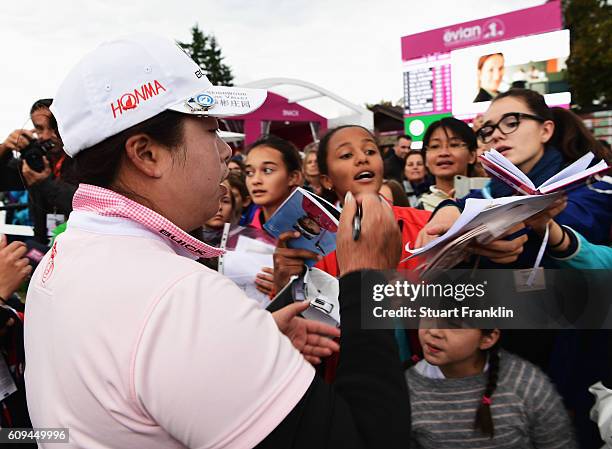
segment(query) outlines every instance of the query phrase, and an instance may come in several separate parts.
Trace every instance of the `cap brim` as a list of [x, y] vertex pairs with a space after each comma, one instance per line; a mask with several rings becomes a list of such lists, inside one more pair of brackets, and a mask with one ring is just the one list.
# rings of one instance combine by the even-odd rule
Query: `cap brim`
[[267, 96], [267, 91], [264, 89], [256, 89], [235, 87], [213, 86], [208, 89], [178, 104], [172, 106], [167, 109], [183, 113], [191, 114], [204, 115], [215, 117], [228, 117], [247, 114], [256, 110], [263, 104]]

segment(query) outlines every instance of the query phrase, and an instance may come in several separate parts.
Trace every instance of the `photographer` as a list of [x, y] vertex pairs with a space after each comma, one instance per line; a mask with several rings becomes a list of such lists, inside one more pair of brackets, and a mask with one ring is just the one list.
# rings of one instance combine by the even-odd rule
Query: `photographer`
[[[22, 129], [13, 131], [0, 146], [0, 190], [29, 190], [30, 216], [34, 226], [35, 239], [41, 243], [47, 243], [48, 239], [47, 227], [49, 222], [59, 223], [63, 221], [61, 215], [68, 216], [72, 209], [72, 200], [76, 187], [64, 181], [71, 161], [63, 151], [63, 144], [59, 136], [55, 119], [50, 110], [52, 99], [44, 99], [34, 102], [30, 114], [35, 129], [31, 131]], [[13, 157], [12, 151], [20, 152], [20, 160]]]

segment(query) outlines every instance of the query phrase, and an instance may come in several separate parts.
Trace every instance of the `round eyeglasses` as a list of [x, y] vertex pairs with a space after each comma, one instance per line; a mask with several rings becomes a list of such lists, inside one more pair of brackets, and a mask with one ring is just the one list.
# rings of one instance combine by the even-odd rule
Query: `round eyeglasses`
[[504, 114], [498, 122], [494, 124], [486, 124], [477, 131], [477, 136], [484, 144], [492, 142], [494, 131], [498, 129], [502, 134], [507, 135], [516, 131], [523, 119], [529, 119], [541, 122], [547, 121], [544, 118], [539, 116], [525, 113], [513, 112]]

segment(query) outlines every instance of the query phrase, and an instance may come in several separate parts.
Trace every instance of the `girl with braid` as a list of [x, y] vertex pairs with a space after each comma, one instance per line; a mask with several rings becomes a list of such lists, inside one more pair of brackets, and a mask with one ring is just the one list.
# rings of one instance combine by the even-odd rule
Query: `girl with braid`
[[419, 339], [423, 349], [424, 359], [419, 361], [415, 356], [412, 361], [417, 363], [405, 372], [410, 394], [412, 413], [412, 447], [425, 449], [464, 448], [576, 448], [568, 415], [555, 388], [544, 373], [534, 365], [519, 357], [498, 348], [500, 329], [466, 329], [462, 323], [446, 322], [442, 325], [434, 321], [422, 322], [419, 331]]

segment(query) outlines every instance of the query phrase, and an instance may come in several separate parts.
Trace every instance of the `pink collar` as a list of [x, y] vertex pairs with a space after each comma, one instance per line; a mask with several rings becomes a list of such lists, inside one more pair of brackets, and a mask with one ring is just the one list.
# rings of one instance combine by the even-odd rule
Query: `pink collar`
[[146, 207], [115, 192], [101, 187], [85, 184], [80, 184], [73, 198], [73, 209], [92, 212], [102, 216], [127, 218], [136, 222], [170, 241], [173, 245], [177, 246], [197, 257], [208, 258], [221, 256], [225, 251], [206, 244], [193, 237], [159, 214]]

